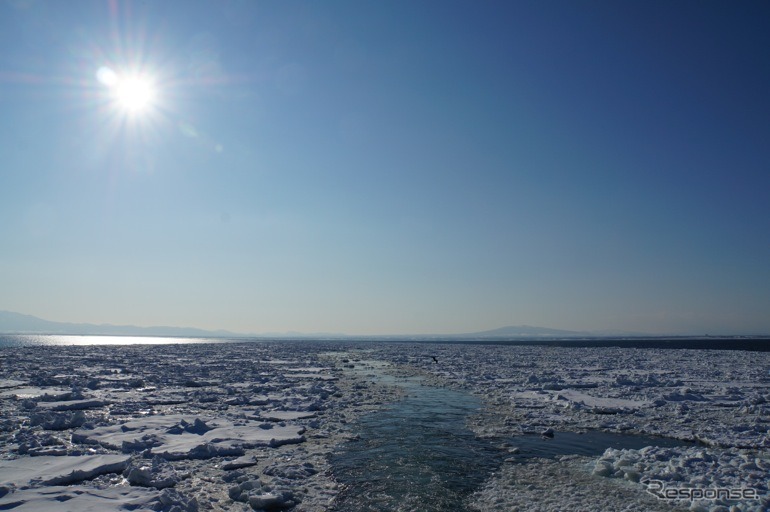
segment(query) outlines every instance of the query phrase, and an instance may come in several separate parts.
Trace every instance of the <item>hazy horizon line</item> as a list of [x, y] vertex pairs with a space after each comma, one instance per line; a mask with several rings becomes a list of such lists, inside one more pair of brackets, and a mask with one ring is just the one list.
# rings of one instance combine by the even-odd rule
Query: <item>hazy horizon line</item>
[[[391, 333], [361, 333], [314, 331], [310, 332], [290, 330], [282, 331], [242, 332], [225, 329], [209, 329], [189, 326], [116, 324], [111, 323], [67, 322], [46, 319], [33, 315], [0, 309], [0, 333], [10, 335], [93, 335], [116, 336], [175, 336], [282, 338], [409, 338], [466, 337], [511, 338], [534, 337], [538, 338], [555, 337], [736, 337], [744, 336], [755, 337], [770, 336], [763, 332], [749, 333], [649, 332], [619, 329], [578, 330], [536, 326], [526, 324], [510, 325], [477, 331], [449, 332], [441, 332], [411, 333], [407, 332]], [[26, 327], [22, 322], [29, 322]]]

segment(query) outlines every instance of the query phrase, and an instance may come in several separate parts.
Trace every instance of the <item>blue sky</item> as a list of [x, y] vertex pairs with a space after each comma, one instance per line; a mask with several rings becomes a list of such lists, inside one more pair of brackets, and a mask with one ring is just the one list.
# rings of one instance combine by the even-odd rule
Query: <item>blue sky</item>
[[[766, 2], [655, 1], [423, 2], [79, 1], [5, 0], [0, 9], [0, 308], [62, 321], [220, 328], [243, 332], [293, 331], [368, 334], [468, 332], [519, 323], [580, 330], [616, 329], [657, 333], [770, 333], [770, 8]], [[102, 68], [121, 76], [139, 74], [153, 83], [153, 101], [143, 110], [129, 111], [97, 74]]]

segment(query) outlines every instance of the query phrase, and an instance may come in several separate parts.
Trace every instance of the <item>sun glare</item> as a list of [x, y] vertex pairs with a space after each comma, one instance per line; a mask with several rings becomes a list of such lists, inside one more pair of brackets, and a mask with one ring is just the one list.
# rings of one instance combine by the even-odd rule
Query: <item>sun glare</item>
[[140, 114], [152, 108], [156, 100], [156, 90], [152, 79], [148, 76], [139, 74], [121, 75], [108, 68], [104, 67], [98, 70], [97, 79], [108, 89], [111, 100], [117, 108], [129, 114]]
[[138, 111], [142, 111], [151, 105], [154, 97], [153, 88], [151, 83], [148, 79], [138, 77], [125, 79], [120, 81], [115, 88], [115, 97], [118, 103], [126, 109], [133, 112]]

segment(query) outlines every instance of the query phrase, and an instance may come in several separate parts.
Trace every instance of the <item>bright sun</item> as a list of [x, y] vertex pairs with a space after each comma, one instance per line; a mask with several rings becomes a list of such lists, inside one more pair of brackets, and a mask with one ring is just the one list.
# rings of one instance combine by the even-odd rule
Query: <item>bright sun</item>
[[102, 84], [107, 87], [112, 101], [119, 109], [129, 114], [140, 114], [151, 109], [155, 105], [156, 93], [153, 81], [150, 77], [141, 74], [121, 75], [109, 68], [103, 67], [98, 70], [97, 77]]
[[154, 94], [152, 83], [148, 79], [140, 77], [134, 77], [122, 80], [116, 85], [114, 92], [117, 102], [124, 108], [129, 111], [135, 112], [144, 110], [153, 104]]

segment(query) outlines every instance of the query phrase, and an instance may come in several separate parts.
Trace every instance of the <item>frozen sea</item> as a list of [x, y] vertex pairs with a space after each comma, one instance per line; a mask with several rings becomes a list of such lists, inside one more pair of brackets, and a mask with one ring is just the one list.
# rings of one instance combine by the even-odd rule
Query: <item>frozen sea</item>
[[[503, 344], [358, 341], [300, 341], [102, 336], [25, 336], [0, 336], [0, 510], [338, 510], [709, 510], [767, 510], [770, 467], [770, 355], [758, 339], [594, 340], [541, 340]], [[693, 348], [692, 342], [711, 344], [705, 348]]]

